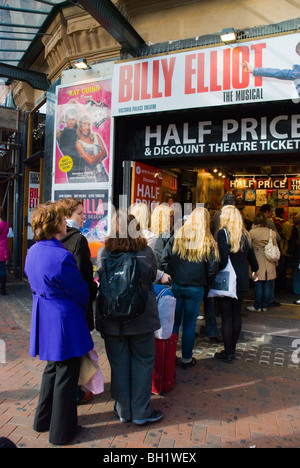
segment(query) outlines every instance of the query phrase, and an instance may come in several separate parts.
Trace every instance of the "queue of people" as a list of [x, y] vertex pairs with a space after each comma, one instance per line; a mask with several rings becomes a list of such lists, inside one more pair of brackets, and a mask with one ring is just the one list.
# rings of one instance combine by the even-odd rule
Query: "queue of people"
[[[181, 367], [186, 371], [198, 363], [193, 354], [197, 319], [201, 303], [206, 300], [219, 272], [223, 270], [230, 261], [236, 276], [236, 296], [210, 298], [210, 314], [214, 315], [215, 305], [221, 314], [221, 331], [224, 350], [215, 354], [216, 359], [229, 363], [233, 363], [242, 325], [242, 305], [249, 289], [249, 278], [255, 282], [255, 302], [250, 310], [265, 310], [272, 299], [276, 270], [263, 256], [263, 250], [270, 237], [264, 212], [257, 214], [251, 231], [247, 230], [241, 213], [235, 205], [233, 198], [227, 196], [218, 217], [216, 232], [213, 232], [209, 212], [205, 207], [196, 207], [180, 227], [174, 228], [174, 212], [171, 206], [164, 204], [158, 205], [151, 215], [146, 204], [132, 206], [129, 214], [118, 209], [112, 220], [111, 230], [98, 254], [97, 262], [100, 285], [102, 274], [106, 275], [110, 291], [96, 306], [96, 328], [102, 335], [111, 369], [111, 395], [114, 401], [114, 412], [121, 422], [132, 422], [138, 425], [155, 422], [163, 417], [162, 412], [153, 409], [151, 403], [152, 378], [155, 354], [154, 332], [161, 327], [154, 287], [155, 283], [169, 284], [176, 299], [173, 333], [177, 335], [182, 331], [181, 350]], [[95, 347], [90, 332], [94, 329], [93, 305], [96, 295], [96, 283], [93, 278], [91, 258], [87, 242], [80, 230], [84, 220], [82, 199], [67, 199], [57, 202], [48, 202], [34, 209], [31, 220], [35, 243], [28, 252], [24, 268], [33, 293], [33, 309], [30, 342], [30, 355], [47, 361], [43, 376], [39, 400], [33, 428], [38, 431], [49, 431], [49, 441], [59, 445], [70, 442], [78, 430], [77, 419], [77, 405], [84, 401], [85, 391], [78, 387], [81, 358]], [[112, 265], [124, 265], [128, 258], [133, 264], [129, 279], [136, 282], [125, 287], [125, 268], [113, 272]], [[299, 266], [300, 256], [300, 214], [292, 236]], [[125, 293], [133, 298], [128, 307], [126, 320], [117, 313]], [[295, 293], [300, 295], [300, 277], [298, 268], [294, 281]], [[136, 306], [137, 291], [140, 295], [138, 312], [133, 310]], [[112, 299], [121, 286], [123, 296]], [[272, 231], [271, 239], [276, 244], [276, 234]], [[78, 400], [79, 389], [84, 397]]]

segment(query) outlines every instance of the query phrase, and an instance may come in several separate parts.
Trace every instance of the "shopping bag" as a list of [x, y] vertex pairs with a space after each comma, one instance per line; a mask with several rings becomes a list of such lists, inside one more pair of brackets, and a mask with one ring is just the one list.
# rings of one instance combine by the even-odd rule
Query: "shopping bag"
[[229, 297], [237, 299], [236, 289], [237, 283], [237, 277], [234, 269], [231, 262], [230, 258], [228, 258], [228, 262], [226, 266], [223, 270], [219, 271], [217, 275], [213, 284], [208, 293], [208, 297]]
[[90, 359], [94, 361], [96, 363], [97, 367], [97, 371], [88, 382], [84, 385], [86, 389], [90, 391], [94, 394], [99, 394], [104, 392], [104, 381], [102, 373], [100, 368], [98, 364], [98, 354], [95, 349], [92, 349], [88, 354]]
[[170, 287], [157, 285], [153, 287], [155, 290], [161, 328], [154, 332], [156, 339], [168, 339], [172, 334], [174, 323], [175, 316], [176, 300]]
[[88, 383], [97, 372], [99, 370], [99, 366], [95, 360], [91, 357], [89, 353], [85, 354], [87, 355], [82, 356], [81, 361], [79, 378], [78, 383], [79, 386], [86, 386]]

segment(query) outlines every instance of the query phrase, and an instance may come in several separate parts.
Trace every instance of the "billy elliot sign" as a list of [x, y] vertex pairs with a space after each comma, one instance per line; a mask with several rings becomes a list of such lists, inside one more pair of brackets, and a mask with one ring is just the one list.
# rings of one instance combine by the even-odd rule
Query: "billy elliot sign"
[[264, 102], [291, 99], [298, 100], [300, 95], [299, 75], [300, 71], [300, 33], [287, 35], [203, 49], [191, 49], [176, 53], [116, 63], [114, 68], [112, 102], [112, 113], [114, 117], [127, 115], [185, 109], [255, 102]]

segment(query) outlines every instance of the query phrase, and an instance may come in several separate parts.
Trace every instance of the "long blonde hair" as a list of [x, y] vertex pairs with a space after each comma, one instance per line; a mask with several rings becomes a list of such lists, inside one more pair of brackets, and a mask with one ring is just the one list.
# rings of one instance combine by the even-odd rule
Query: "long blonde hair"
[[173, 219], [171, 219], [174, 213], [174, 212], [169, 206], [164, 204], [159, 204], [154, 210], [151, 216], [151, 230], [157, 237], [164, 233], [171, 233], [173, 229]]
[[142, 230], [146, 230], [150, 228], [151, 215], [149, 206], [145, 203], [136, 203], [130, 207], [130, 213], [136, 218], [139, 223]]
[[190, 215], [185, 223], [177, 232], [174, 239], [173, 253], [179, 254], [180, 258], [188, 260], [192, 262], [207, 261], [213, 251], [217, 260], [219, 260], [219, 254], [217, 244], [211, 233], [210, 226], [210, 216], [208, 210], [203, 207], [196, 207]]
[[231, 252], [235, 253], [239, 251], [243, 247], [243, 243], [248, 239], [249, 244], [251, 245], [251, 240], [248, 232], [245, 228], [243, 218], [239, 210], [234, 206], [229, 205], [223, 207], [221, 211], [220, 220], [220, 229], [226, 228], [229, 236], [231, 247]]

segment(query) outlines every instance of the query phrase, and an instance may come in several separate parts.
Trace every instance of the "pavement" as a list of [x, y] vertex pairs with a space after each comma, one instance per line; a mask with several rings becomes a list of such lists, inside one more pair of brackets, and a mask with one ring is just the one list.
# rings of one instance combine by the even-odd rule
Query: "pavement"
[[[152, 408], [162, 410], [164, 416], [159, 422], [138, 426], [131, 423], [121, 423], [113, 413], [114, 403], [110, 395], [110, 370], [102, 338], [96, 331], [92, 333], [105, 383], [104, 392], [78, 407], [78, 422], [82, 428], [70, 445], [61, 448], [83, 448], [124, 449], [124, 454], [130, 453], [127, 449], [145, 449], [149, 452], [163, 450], [173, 452], [179, 450], [195, 451], [201, 448], [300, 448], [300, 307], [291, 303], [296, 299], [291, 293], [275, 297], [283, 304], [264, 313], [243, 311], [243, 328], [238, 346], [236, 359], [232, 365], [214, 360], [214, 353], [222, 349], [222, 345], [211, 344], [205, 334], [204, 320], [198, 320], [196, 341], [194, 351], [197, 365], [185, 371], [180, 366], [180, 339], [178, 345], [174, 389], [165, 395], [152, 395]], [[41, 378], [45, 363], [29, 356], [28, 350], [31, 308], [31, 294], [27, 282], [9, 282], [8, 295], [0, 297], [0, 437], [8, 437], [19, 448], [57, 448], [48, 442], [48, 433], [38, 433], [31, 428], [38, 399]], [[251, 290], [244, 306], [252, 305]]]

